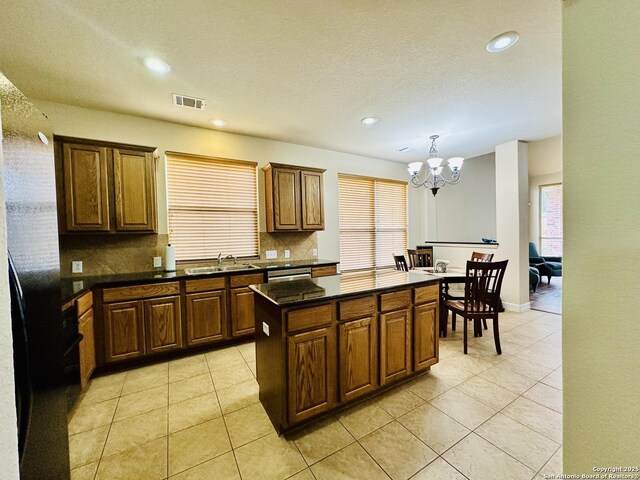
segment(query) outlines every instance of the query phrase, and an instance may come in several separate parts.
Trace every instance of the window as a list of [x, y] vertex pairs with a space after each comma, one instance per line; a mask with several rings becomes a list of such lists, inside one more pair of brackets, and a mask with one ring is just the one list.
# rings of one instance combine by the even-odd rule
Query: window
[[407, 247], [407, 186], [406, 182], [339, 174], [339, 226], [341, 271], [384, 268], [394, 266], [393, 254], [405, 254]]
[[563, 223], [562, 210], [562, 184], [540, 185], [540, 254], [543, 256], [562, 256]]
[[195, 260], [216, 258], [220, 252], [224, 255], [231, 254], [237, 257], [258, 256], [258, 235], [257, 184], [256, 163], [176, 154], [167, 154], [167, 179], [169, 226], [170, 243], [175, 247], [177, 260]]

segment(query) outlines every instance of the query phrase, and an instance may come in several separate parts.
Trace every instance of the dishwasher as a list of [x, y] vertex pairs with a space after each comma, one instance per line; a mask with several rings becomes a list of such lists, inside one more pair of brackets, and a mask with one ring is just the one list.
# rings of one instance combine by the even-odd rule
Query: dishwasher
[[276, 269], [267, 271], [268, 283], [289, 281], [303, 279], [311, 279], [311, 267], [304, 267], [302, 268]]

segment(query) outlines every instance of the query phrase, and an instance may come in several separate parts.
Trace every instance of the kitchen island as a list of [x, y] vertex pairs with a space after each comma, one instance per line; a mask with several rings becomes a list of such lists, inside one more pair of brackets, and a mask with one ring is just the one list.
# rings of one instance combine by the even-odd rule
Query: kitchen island
[[439, 279], [433, 276], [408, 272], [388, 271], [337, 275], [314, 279], [303, 279], [254, 285], [250, 287], [255, 293], [256, 369], [260, 400], [278, 433], [283, 433], [351, 403], [376, 394], [425, 371], [438, 361], [438, 323]]

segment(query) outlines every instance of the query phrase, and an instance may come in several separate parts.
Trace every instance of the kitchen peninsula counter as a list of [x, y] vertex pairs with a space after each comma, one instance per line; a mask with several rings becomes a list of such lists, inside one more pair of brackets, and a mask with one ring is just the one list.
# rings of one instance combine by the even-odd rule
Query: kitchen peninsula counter
[[344, 274], [314, 279], [303, 279], [250, 286], [255, 293], [256, 323], [256, 365], [261, 401], [277, 431], [285, 432], [351, 403], [376, 394], [425, 371], [438, 361], [438, 324], [439, 278], [410, 272], [387, 271]]

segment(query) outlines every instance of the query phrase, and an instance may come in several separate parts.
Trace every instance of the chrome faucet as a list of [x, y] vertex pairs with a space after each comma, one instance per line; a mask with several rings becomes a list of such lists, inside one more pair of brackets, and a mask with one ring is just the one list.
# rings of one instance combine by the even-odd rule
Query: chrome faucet
[[217, 263], [219, 266], [222, 262], [222, 253], [220, 252], [217, 257]]
[[222, 261], [229, 260], [227, 259], [232, 259], [234, 261], [234, 265], [238, 264], [237, 263], [237, 258], [234, 256], [230, 254], [228, 255], [222, 259]]

